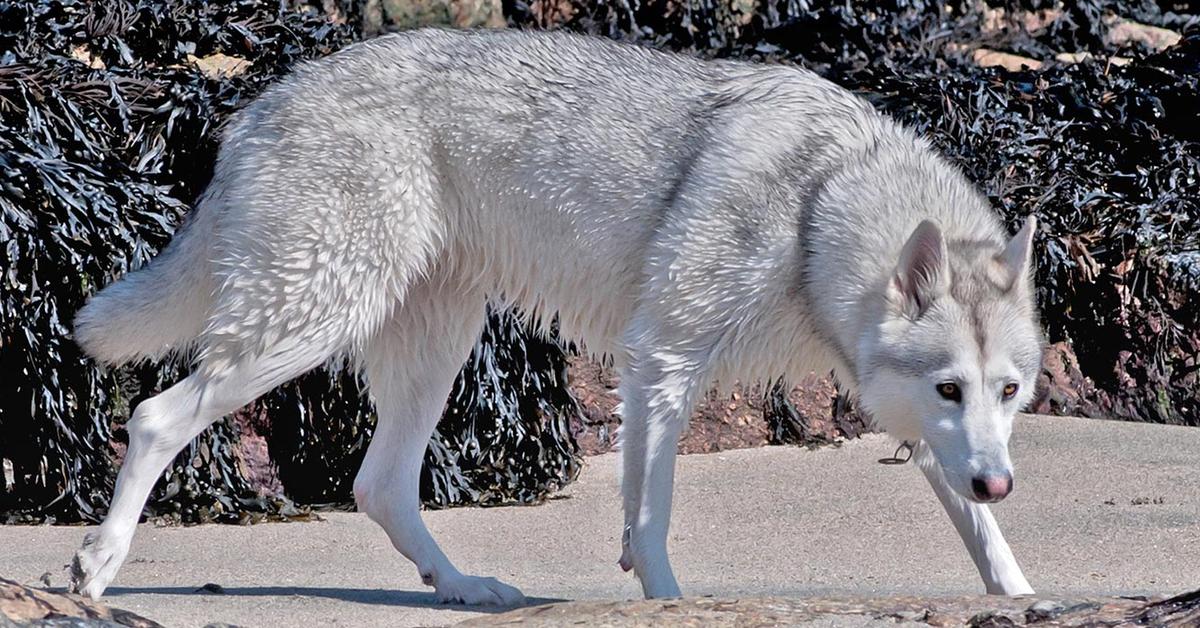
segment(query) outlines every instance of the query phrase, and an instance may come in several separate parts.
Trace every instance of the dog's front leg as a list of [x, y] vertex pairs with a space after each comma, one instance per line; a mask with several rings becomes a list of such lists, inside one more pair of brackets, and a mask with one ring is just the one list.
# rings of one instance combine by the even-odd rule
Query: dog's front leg
[[948, 483], [941, 468], [927, 445], [922, 442], [915, 447], [914, 458], [950, 517], [985, 583], [987, 593], [1014, 596], [1034, 593], [1019, 567], [992, 514], [986, 505], [971, 501], [959, 495]]
[[626, 570], [633, 569], [641, 582], [646, 598], [680, 597], [681, 593], [669, 563], [667, 545], [672, 501], [674, 470], [679, 438], [690, 414], [699, 377], [693, 369], [680, 367], [686, 362], [680, 355], [658, 351], [633, 361], [637, 366], [623, 371], [620, 386], [622, 401], [622, 425], [619, 437], [623, 466], [622, 488], [625, 512], [625, 527], [623, 531], [621, 565]]

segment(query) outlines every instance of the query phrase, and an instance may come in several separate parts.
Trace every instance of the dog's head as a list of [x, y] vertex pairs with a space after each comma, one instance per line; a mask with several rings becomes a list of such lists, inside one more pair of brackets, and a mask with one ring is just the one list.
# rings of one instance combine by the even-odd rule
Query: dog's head
[[1030, 258], [1035, 222], [1031, 217], [1008, 243], [947, 240], [938, 226], [927, 220], [913, 230], [883, 291], [879, 316], [863, 343], [859, 373], [860, 396], [867, 409], [891, 435], [907, 441], [925, 440], [955, 491], [974, 501], [1000, 501], [1013, 489], [1013, 471], [1008, 449], [1014, 414], [1031, 399], [1040, 364], [1043, 341], [1036, 315], [1030, 277]]

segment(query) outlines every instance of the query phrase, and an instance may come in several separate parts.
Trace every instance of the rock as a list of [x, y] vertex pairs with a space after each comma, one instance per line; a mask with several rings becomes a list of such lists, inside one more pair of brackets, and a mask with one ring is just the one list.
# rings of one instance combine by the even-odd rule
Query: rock
[[900, 623], [925, 623], [931, 615], [929, 609], [923, 608], [917, 610], [904, 610], [896, 613], [892, 616]]
[[983, 48], [979, 48], [974, 51], [972, 58], [975, 63], [983, 67], [999, 66], [1009, 71], [1020, 71], [1024, 69], [1039, 70], [1044, 64], [1040, 61], [1018, 55]]
[[1109, 29], [1105, 35], [1106, 42], [1114, 46], [1121, 46], [1136, 43], [1141, 43], [1156, 52], [1177, 44], [1182, 39], [1181, 34], [1171, 30], [1122, 19], [1114, 19], [1109, 25]]
[[[1063, 52], [1055, 55], [1055, 59], [1061, 63], [1070, 64], [1081, 63], [1096, 58], [1090, 52], [1083, 52], [1069, 53]], [[1131, 59], [1126, 57], [1113, 56], [1105, 58], [1105, 62], [1115, 66], [1123, 66], [1129, 64]]]
[[1055, 54], [1055, 59], [1061, 63], [1070, 64], [1082, 63], [1095, 57], [1090, 52], [1081, 52], [1071, 53], [1063, 52]]
[[[871, 430], [864, 415], [853, 411], [835, 409], [837, 390], [831, 378], [809, 375], [786, 392], [786, 403], [790, 404], [789, 417], [788, 433], [774, 433], [776, 426], [767, 414], [780, 409], [769, 407], [768, 388], [758, 385], [733, 384], [726, 390], [711, 388], [699, 399], [679, 444], [680, 454], [703, 453], [764, 446], [768, 444], [795, 444], [807, 446], [836, 443], [842, 438], [855, 438]], [[577, 355], [569, 359], [569, 379], [571, 390], [582, 410], [581, 418], [571, 428], [582, 452], [587, 456], [613, 451], [620, 418], [616, 415], [618, 376], [614, 370]]]
[[1152, 601], [1141, 608], [1135, 620], [1138, 625], [1169, 626], [1186, 626], [1191, 627], [1200, 626], [1200, 590], [1197, 590], [1160, 601]]
[[364, 6], [364, 30], [368, 33], [377, 33], [382, 31], [410, 29], [434, 25], [444, 25], [459, 28], [498, 28], [506, 25], [500, 0], [369, 0]]
[[56, 626], [107, 627], [127, 626], [137, 628], [162, 628], [160, 624], [131, 612], [107, 607], [93, 602], [74, 594], [63, 594], [27, 587], [0, 577], [0, 626], [35, 626], [52, 625]]
[[1002, 614], [991, 611], [985, 611], [975, 615], [968, 620], [967, 625], [970, 628], [1008, 628], [1017, 626], [1018, 624], [1010, 618]]
[[205, 57], [197, 57], [193, 55], [188, 55], [187, 60], [194, 65], [207, 77], [213, 80], [221, 80], [243, 74], [252, 66], [251, 62], [245, 59], [220, 53], [215, 53]]
[[221, 595], [227, 594], [225, 590], [221, 585], [214, 583], [207, 583], [193, 592], [197, 593], [201, 593]]
[[1021, 11], [1009, 12], [1005, 8], [984, 6], [981, 11], [980, 31], [985, 37], [994, 35], [1015, 29], [1020, 29], [1029, 33], [1034, 33], [1042, 31], [1055, 22], [1062, 16], [1062, 9], [1045, 9], [1034, 11]]
[[475, 617], [458, 626], [540, 626], [583, 625], [605, 628], [629, 628], [636, 626], [763, 626], [773, 625], [849, 627], [870, 626], [963, 626], [997, 628], [1012, 626], [1053, 626], [1081, 628], [1085, 626], [1128, 625], [1134, 619], [1144, 626], [1195, 627], [1200, 616], [1200, 590], [1169, 599], [1141, 600], [1125, 598], [1099, 598], [1056, 601], [996, 596], [969, 596], [949, 598], [894, 597], [890, 598], [790, 599], [782, 598], [730, 599], [706, 598], [612, 602], [580, 601], [523, 608], [495, 615]]
[[1053, 619], [1062, 613], [1066, 609], [1061, 603], [1050, 600], [1039, 600], [1030, 606], [1025, 612], [1025, 619], [1026, 623], [1033, 623], [1045, 621]]
[[1030, 404], [1028, 410], [1033, 413], [1050, 414], [1073, 414], [1087, 416], [1103, 416], [1103, 408], [1095, 401], [1100, 395], [1093, 382], [1081, 372], [1077, 356], [1069, 343], [1058, 342], [1048, 346], [1043, 354], [1042, 371], [1039, 376], [1035, 398]]

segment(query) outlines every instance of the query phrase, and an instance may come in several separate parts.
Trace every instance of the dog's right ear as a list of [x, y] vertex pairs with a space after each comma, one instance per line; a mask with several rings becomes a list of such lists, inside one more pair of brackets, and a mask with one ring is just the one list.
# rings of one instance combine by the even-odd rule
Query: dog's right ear
[[1026, 285], [1031, 268], [1032, 244], [1034, 234], [1037, 228], [1037, 222], [1034, 216], [1030, 215], [1026, 219], [1021, 229], [1009, 242], [996, 259], [1004, 271], [1002, 284], [1006, 290], [1012, 290]]
[[930, 306], [934, 300], [945, 293], [948, 288], [949, 278], [948, 256], [944, 239], [941, 230], [934, 221], [924, 220], [917, 226], [902, 249], [899, 262], [888, 285], [888, 301], [905, 317], [914, 320], [920, 317]]

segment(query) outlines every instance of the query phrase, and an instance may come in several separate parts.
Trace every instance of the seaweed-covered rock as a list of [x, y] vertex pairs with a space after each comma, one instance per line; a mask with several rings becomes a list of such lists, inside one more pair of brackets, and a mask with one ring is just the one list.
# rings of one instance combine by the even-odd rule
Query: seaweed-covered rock
[[[528, 331], [511, 311], [493, 313], [481, 338], [455, 382], [442, 419], [427, 449], [421, 477], [422, 503], [433, 508], [473, 504], [536, 503], [576, 478], [582, 462], [569, 426], [582, 412], [567, 386], [566, 355], [558, 342]], [[260, 402], [269, 423], [267, 431], [272, 458], [279, 467], [280, 480], [291, 498], [305, 504], [348, 504], [353, 500], [352, 483], [374, 429], [375, 417], [360, 380], [352, 374], [315, 371], [265, 396]]]
[[673, 600], [579, 601], [528, 607], [462, 621], [457, 626], [556, 626], [578, 624], [607, 628], [622, 628], [647, 625], [676, 627], [711, 626], [715, 627], [801, 625], [852, 626], [963, 626], [974, 628], [993, 628], [1027, 626], [1073, 627], [1150, 625], [1171, 628], [1190, 628], [1197, 624], [1200, 592], [1193, 592], [1167, 599], [1144, 600], [1099, 597], [1062, 600], [991, 596], [931, 597], [756, 598], [729, 599], [711, 598], [688, 598]]
[[[850, 408], [844, 396], [839, 396], [832, 378], [811, 375], [788, 390], [782, 382], [737, 384], [726, 388], [714, 387], [699, 399], [680, 440], [678, 449], [681, 454], [703, 453], [771, 445], [799, 445], [811, 447], [836, 443], [843, 438], [855, 438], [871, 429], [866, 417]], [[570, 388], [583, 410], [572, 430], [584, 455], [605, 453], [615, 449], [620, 419], [616, 413], [619, 377], [612, 369], [582, 357], [570, 359]]]
[[[167, 240], [209, 177], [220, 125], [231, 112], [293, 63], [330, 52], [355, 40], [354, 29], [332, 24], [313, 9], [284, 12], [269, 2], [179, 3], [147, 0], [103, 2], [67, 1], [0, 3], [0, 266], [4, 274], [0, 286], [0, 382], [0, 457], [12, 462], [13, 480], [0, 483], [0, 511], [7, 520], [99, 520], [111, 499], [115, 459], [123, 449], [119, 420], [135, 402], [183, 375], [173, 363], [114, 370], [96, 368], [70, 340], [70, 319], [89, 293], [149, 259]], [[187, 448], [173, 464], [150, 500], [149, 512], [195, 521], [240, 519], [239, 511], [271, 509], [246, 483], [230, 450], [237, 434], [222, 421]], [[239, 72], [218, 75], [204, 61], [215, 56], [245, 60]]]
[[[11, 474], [0, 475], [0, 521], [99, 521], [111, 497], [115, 466], [124, 450], [122, 422], [132, 406], [186, 374], [187, 359], [103, 370], [82, 355], [70, 336], [70, 320], [90, 293], [146, 261], [164, 245], [210, 177], [220, 130], [230, 115], [297, 62], [328, 54], [362, 38], [362, 3], [243, 0], [200, 2], [192, 0], [57, 0], [53, 2], [0, 2], [0, 373], [0, 458], [11, 463]], [[432, 450], [428, 500], [432, 505], [535, 500], [574, 477], [579, 459], [563, 421], [574, 409], [557, 367], [565, 357], [558, 344], [541, 340], [508, 317], [499, 317], [457, 393], [451, 414]], [[370, 408], [352, 375], [315, 373], [283, 387], [263, 404], [274, 412], [272, 454], [285, 488], [305, 501], [344, 501], [370, 431]], [[189, 522], [254, 520], [267, 513], [295, 516], [289, 504], [260, 496], [245, 478], [235, 452], [238, 436], [231, 424], [221, 420], [180, 454], [150, 497], [147, 512]], [[489, 420], [488, 442], [479, 447], [474, 435]]]

